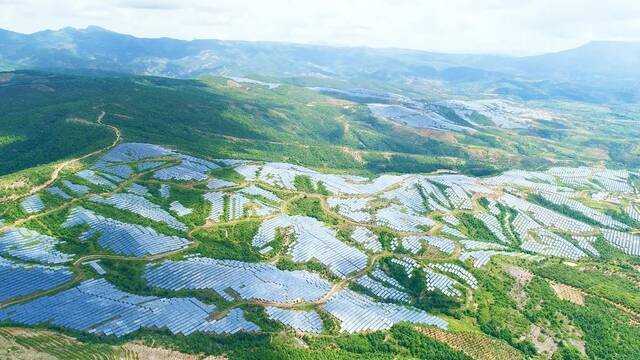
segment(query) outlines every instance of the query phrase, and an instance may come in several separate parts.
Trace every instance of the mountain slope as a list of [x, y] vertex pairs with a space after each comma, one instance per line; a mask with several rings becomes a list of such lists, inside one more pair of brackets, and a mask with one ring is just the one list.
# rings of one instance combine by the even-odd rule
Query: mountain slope
[[95, 120], [102, 111], [106, 112], [103, 123], [118, 126], [125, 141], [152, 141], [177, 147], [185, 151], [205, 152], [218, 157], [242, 157], [273, 160], [288, 160], [318, 167], [347, 168], [361, 168], [364, 163], [377, 164], [373, 171], [391, 170], [384, 164], [394, 164], [396, 171], [413, 169], [431, 170], [439, 167], [464, 168], [469, 156], [460, 146], [434, 137], [421, 135], [414, 130], [374, 118], [364, 106], [338, 101], [299, 87], [282, 86], [272, 90], [258, 85], [246, 86], [222, 78], [207, 78], [200, 81], [145, 77], [107, 75], [92, 77], [31, 72], [3, 73], [0, 85], [0, 105], [4, 110], [0, 118], [0, 134], [15, 140], [0, 144], [0, 172], [4, 174], [37, 165], [47, 163], [99, 148], [113, 141], [113, 131], [95, 125]]
[[[392, 172], [428, 172], [440, 169], [450, 169], [476, 175], [484, 175], [512, 168], [537, 168], [551, 164], [578, 165], [605, 162], [613, 166], [636, 167], [640, 162], [635, 141], [640, 130], [633, 119], [635, 113], [631, 108], [627, 116], [599, 106], [588, 108], [559, 103], [553, 107], [499, 100], [485, 100], [432, 102], [400, 96], [394, 100], [383, 100], [387, 93], [378, 93], [384, 97], [371, 100], [328, 95], [295, 85], [269, 86], [217, 77], [204, 77], [197, 80], [185, 80], [95, 72], [90, 76], [21, 71], [0, 73], [0, 171], [4, 174], [73, 157], [102, 148], [113, 141], [113, 130], [96, 124], [97, 117], [105, 111], [102, 123], [121, 129], [123, 141], [157, 143], [194, 153], [207, 154], [211, 157], [243, 158], [273, 161], [285, 161], [317, 168], [349, 169], [367, 173]], [[447, 128], [432, 127], [434, 122]], [[582, 115], [589, 108], [589, 116]]]
[[639, 57], [640, 47], [639, 43], [607, 42], [594, 42], [578, 48], [551, 54], [518, 58], [500, 56], [445, 54], [399, 49], [344, 48], [280, 43], [208, 40], [185, 41], [166, 38], [148, 39], [115, 33], [98, 27], [89, 27], [85, 29], [66, 28], [56, 31], [47, 30], [28, 35], [5, 31], [0, 32], [0, 60], [15, 68], [88, 68], [144, 74], [180, 77], [190, 77], [206, 74], [225, 74], [244, 75], [253, 73], [274, 76], [311, 76], [352, 78], [362, 76], [384, 77], [401, 76], [420, 76], [455, 81], [485, 80], [516, 76], [539, 80], [576, 81], [611, 78], [637, 81], [640, 77]]

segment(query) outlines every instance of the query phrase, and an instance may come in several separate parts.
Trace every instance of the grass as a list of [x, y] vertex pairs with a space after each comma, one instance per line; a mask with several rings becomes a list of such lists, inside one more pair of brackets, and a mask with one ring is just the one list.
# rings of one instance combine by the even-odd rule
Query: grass
[[257, 262], [261, 260], [263, 256], [250, 244], [260, 225], [260, 220], [245, 220], [238, 223], [218, 225], [214, 228], [197, 230], [192, 234], [192, 238], [198, 242], [197, 248], [193, 251], [199, 253], [203, 256], [212, 258], [240, 260], [251, 262]]
[[312, 217], [322, 222], [334, 225], [338, 224], [338, 220], [334, 218], [325, 212], [321, 204], [320, 199], [316, 198], [308, 197], [306, 195], [301, 198], [290, 202], [287, 211], [289, 215], [298, 215]]
[[229, 167], [221, 167], [223, 168], [218, 168], [210, 171], [209, 174], [214, 178], [216, 178], [237, 183], [241, 183], [246, 179], [242, 175], [236, 172], [233, 168]]
[[474, 240], [492, 242], [497, 243], [501, 243], [490, 230], [486, 226], [483, 222], [478, 219], [471, 214], [467, 213], [462, 213], [458, 215], [458, 219], [459, 219], [463, 228], [463, 232], [466, 233], [469, 238]]

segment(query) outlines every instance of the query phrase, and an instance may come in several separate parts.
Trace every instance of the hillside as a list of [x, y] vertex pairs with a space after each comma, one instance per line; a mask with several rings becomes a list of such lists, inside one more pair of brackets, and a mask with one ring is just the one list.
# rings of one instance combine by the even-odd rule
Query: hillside
[[[615, 108], [592, 108], [588, 118], [573, 104], [556, 104], [552, 109], [545, 105], [486, 100], [433, 102], [418, 98], [387, 98], [384, 92], [355, 97], [347, 92], [316, 91], [300, 86], [284, 85], [273, 88], [255, 83], [239, 83], [231, 79], [209, 77], [198, 80], [183, 80], [102, 73], [98, 76], [62, 75], [33, 72], [2, 73], [0, 104], [5, 110], [1, 116], [0, 173], [5, 174], [78, 156], [104, 147], [115, 139], [112, 130], [95, 122], [103, 111], [102, 124], [118, 126], [125, 141], [152, 142], [214, 157], [246, 158], [275, 161], [290, 161], [307, 166], [372, 173], [387, 172], [426, 172], [442, 169], [451, 169], [471, 174], [484, 175], [512, 168], [537, 168], [554, 164], [595, 164], [603, 161], [613, 166], [637, 166], [640, 162], [634, 141], [638, 129], [625, 126], [630, 121]], [[601, 136], [592, 136], [596, 128]]]
[[66, 168], [43, 190], [0, 204], [0, 275], [9, 280], [0, 291], [0, 343], [21, 359], [30, 356], [83, 359], [90, 354], [109, 359], [143, 357], [150, 354], [221, 356], [231, 359], [325, 358], [561, 359], [638, 357], [637, 343], [640, 300], [637, 296], [640, 212], [636, 200], [640, 174], [631, 171], [590, 168], [555, 167], [545, 171], [512, 171], [486, 178], [444, 173], [385, 175], [371, 178], [317, 171], [293, 164], [191, 156], [154, 144], [121, 142], [82, 162], [78, 169]]
[[527, 98], [527, 94], [534, 93], [539, 97], [556, 99], [560, 98], [594, 102], [635, 102], [640, 96], [636, 86], [640, 78], [637, 56], [639, 44], [618, 42], [596, 42], [558, 53], [526, 57], [451, 54], [395, 49], [344, 48], [278, 43], [207, 40], [182, 41], [168, 38], [148, 39], [115, 33], [99, 27], [89, 27], [85, 29], [65, 28], [55, 31], [48, 30], [31, 34], [23, 34], [6, 31], [0, 31], [0, 70], [25, 69], [95, 69], [137, 74], [189, 78], [206, 75], [258, 75], [285, 78], [311, 77], [317, 80], [366, 79], [393, 80], [417, 77], [452, 82], [472, 82], [489, 89], [506, 80], [521, 91], [511, 90], [510, 94]]

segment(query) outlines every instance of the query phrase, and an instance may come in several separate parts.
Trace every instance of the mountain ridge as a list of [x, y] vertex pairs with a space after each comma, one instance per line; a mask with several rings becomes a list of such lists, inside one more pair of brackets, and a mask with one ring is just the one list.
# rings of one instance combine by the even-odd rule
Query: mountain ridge
[[243, 75], [255, 74], [280, 77], [295, 76], [364, 77], [382, 72], [392, 75], [447, 78], [442, 72], [452, 68], [470, 68], [478, 73], [472, 80], [479, 80], [496, 77], [485, 73], [497, 73], [504, 77], [521, 77], [533, 80], [582, 81], [596, 80], [609, 82], [613, 80], [638, 81], [640, 77], [640, 57], [634, 56], [640, 49], [640, 43], [600, 41], [591, 42], [579, 47], [552, 53], [523, 57], [475, 54], [456, 54], [392, 48], [340, 47], [322, 45], [206, 39], [182, 40], [165, 37], [159, 38], [142, 38], [115, 32], [96, 26], [90, 26], [83, 29], [69, 27], [26, 34], [0, 29], [0, 59], [11, 69], [58, 67], [82, 67], [141, 74], [186, 78], [204, 75]]

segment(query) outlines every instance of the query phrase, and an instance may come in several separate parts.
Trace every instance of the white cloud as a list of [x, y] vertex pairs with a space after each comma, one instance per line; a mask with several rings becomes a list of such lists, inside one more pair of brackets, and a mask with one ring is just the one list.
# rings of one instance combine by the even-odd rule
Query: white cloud
[[97, 25], [119, 32], [148, 37], [164, 36], [184, 39], [203, 38], [258, 40], [329, 44], [347, 46], [393, 47], [465, 53], [496, 53], [527, 54], [553, 51], [577, 46], [592, 40], [640, 40], [640, 3], [636, 0], [611, 0], [606, 2], [598, 0], [540, 0], [524, 1], [502, 0], [451, 0], [441, 1], [399, 0], [309, 0], [299, 1], [277, 0], [210, 0], [206, 1], [186, 0], [125, 0], [79, 1], [69, 0], [47, 1], [41, 0], [1, 1], [0, 28], [23, 32], [31, 32], [68, 26], [83, 27]]

